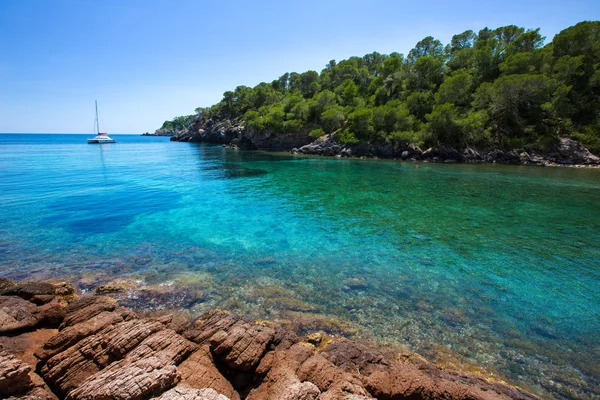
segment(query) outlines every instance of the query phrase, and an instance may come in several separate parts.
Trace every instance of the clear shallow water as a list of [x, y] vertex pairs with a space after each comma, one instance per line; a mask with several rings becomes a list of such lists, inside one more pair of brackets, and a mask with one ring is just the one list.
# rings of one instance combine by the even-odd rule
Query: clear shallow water
[[259, 317], [308, 320], [307, 327], [324, 328], [336, 333], [400, 342], [438, 362], [470, 361], [545, 396], [591, 398], [600, 394], [600, 171], [556, 168], [420, 164], [389, 161], [313, 158], [269, 153], [236, 151], [213, 146], [169, 142], [167, 137], [116, 136], [116, 145], [87, 145], [83, 135], [0, 135], [0, 275], [16, 278], [66, 278], [85, 289], [117, 278], [127, 278], [183, 295], [163, 297], [170, 304], [189, 308], [194, 314], [216, 306]]

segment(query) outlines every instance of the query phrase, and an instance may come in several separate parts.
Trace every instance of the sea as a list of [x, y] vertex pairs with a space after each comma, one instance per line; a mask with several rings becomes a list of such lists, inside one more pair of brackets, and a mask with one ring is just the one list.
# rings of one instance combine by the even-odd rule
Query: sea
[[258, 151], [227, 149], [217, 145], [169, 142], [169, 138], [114, 134], [117, 144], [87, 145], [85, 135], [55, 134], [0, 134], [0, 277], [24, 280], [52, 279], [68, 281], [87, 294], [104, 285], [122, 285], [124, 303], [138, 309], [178, 308], [195, 316], [216, 307], [252, 317], [280, 320], [304, 332], [315, 330], [385, 345], [401, 346], [443, 366], [504, 380], [548, 398], [598, 398], [600, 394], [600, 169], [423, 163], [386, 160], [326, 158]]

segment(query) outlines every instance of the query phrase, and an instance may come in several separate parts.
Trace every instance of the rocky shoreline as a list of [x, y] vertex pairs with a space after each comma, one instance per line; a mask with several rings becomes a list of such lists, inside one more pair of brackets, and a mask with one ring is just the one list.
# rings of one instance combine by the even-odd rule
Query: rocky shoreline
[[207, 121], [198, 120], [187, 129], [173, 134], [170, 140], [173, 141], [221, 144], [227, 147], [249, 150], [265, 150], [288, 151], [299, 154], [340, 157], [378, 158], [447, 163], [491, 163], [521, 165], [585, 167], [600, 168], [600, 157], [593, 154], [584, 146], [577, 141], [564, 137], [556, 144], [543, 151], [492, 148], [478, 149], [469, 147], [462, 149], [441, 146], [422, 149], [413, 145], [388, 144], [380, 145], [361, 143], [354, 145], [343, 145], [334, 140], [332, 133], [315, 139], [307, 135], [285, 134], [269, 132], [259, 135], [246, 128], [242, 120]]
[[19, 283], [0, 278], [0, 397], [14, 399], [194, 399], [202, 400], [271, 399], [342, 399], [351, 400], [386, 399], [536, 399], [534, 395], [501, 381], [494, 381], [470, 374], [447, 372], [413, 353], [393, 348], [378, 348], [315, 331], [301, 337], [288, 327], [270, 321], [246, 319], [222, 310], [211, 310], [193, 321], [187, 314], [176, 311], [158, 314], [138, 313], [120, 306], [114, 298], [98, 295], [79, 296], [67, 283], [31, 282]]

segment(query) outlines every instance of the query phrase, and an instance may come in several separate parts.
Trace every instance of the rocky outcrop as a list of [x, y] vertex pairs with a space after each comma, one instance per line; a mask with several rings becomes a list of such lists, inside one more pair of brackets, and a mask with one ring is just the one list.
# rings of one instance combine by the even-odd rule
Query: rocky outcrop
[[20, 399], [55, 400], [56, 398], [52, 393], [47, 390], [43, 382], [39, 377], [32, 372], [32, 367], [10, 354], [4, 351], [0, 351], [0, 394], [1, 398]]
[[176, 133], [171, 137], [170, 141], [190, 142], [194, 142], [198, 143], [202, 142], [218, 144], [229, 144], [233, 139], [240, 138], [244, 130], [244, 125], [238, 121], [234, 120], [226, 120], [218, 121], [210, 120], [206, 122], [199, 119], [189, 126], [187, 130], [181, 131]]
[[10, 323], [17, 321], [31, 327], [37, 327], [36, 310], [55, 303], [62, 309], [60, 329], [36, 351], [38, 377], [32, 368], [9, 353], [0, 353], [0, 395], [18, 398], [60, 399], [142, 399], [247, 400], [282, 399], [293, 400], [433, 399], [532, 399], [536, 397], [514, 387], [463, 374], [455, 375], [443, 371], [418, 356], [399, 352], [393, 349], [376, 349], [347, 340], [314, 333], [302, 338], [288, 328], [266, 321], [254, 321], [219, 310], [208, 311], [192, 323], [176, 314], [142, 317], [120, 306], [112, 299], [102, 296], [85, 296], [65, 306], [53, 298], [41, 307], [18, 296], [0, 296], [1, 303], [21, 311], [10, 317]]
[[65, 315], [65, 311], [59, 303], [55, 300], [43, 305], [39, 306], [33, 303], [14, 296], [0, 296], [0, 335], [12, 335], [40, 327], [55, 327], [60, 324]]
[[191, 142], [201, 142], [225, 145], [229, 147], [251, 150], [262, 149], [286, 151], [305, 145], [313, 140], [306, 134], [296, 134], [281, 132], [270, 132], [270, 131], [258, 133], [246, 127], [245, 123], [242, 119], [228, 120], [210, 120], [206, 121], [198, 119], [186, 130], [173, 135], [170, 141]]
[[476, 149], [468, 147], [461, 151], [450, 147], [438, 146], [423, 150], [413, 145], [399, 145], [385, 144], [377, 145], [362, 143], [352, 146], [345, 146], [338, 143], [328, 134], [308, 144], [291, 150], [291, 153], [327, 156], [348, 157], [369, 157], [419, 160], [432, 162], [451, 163], [487, 163], [537, 165], [543, 166], [566, 165], [600, 166], [600, 158], [591, 153], [587, 148], [576, 141], [568, 138], [561, 138], [557, 144], [542, 152], [493, 148], [489, 149]]

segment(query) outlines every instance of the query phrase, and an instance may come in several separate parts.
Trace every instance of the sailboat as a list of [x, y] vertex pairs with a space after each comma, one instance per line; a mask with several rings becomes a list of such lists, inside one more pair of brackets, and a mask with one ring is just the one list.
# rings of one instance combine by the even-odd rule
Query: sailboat
[[95, 109], [96, 113], [95, 122], [95, 132], [97, 135], [96, 137], [87, 139], [88, 144], [93, 144], [112, 143], [116, 143], [115, 139], [110, 138], [106, 132], [100, 132], [99, 129], [99, 125], [98, 112], [97, 101], [95, 101]]

